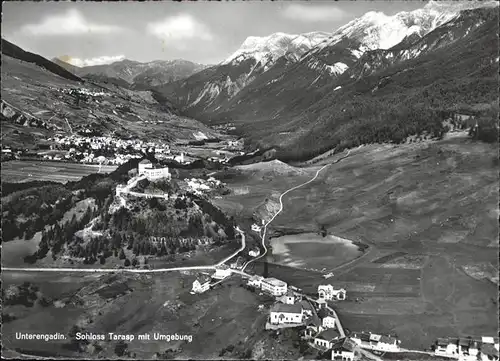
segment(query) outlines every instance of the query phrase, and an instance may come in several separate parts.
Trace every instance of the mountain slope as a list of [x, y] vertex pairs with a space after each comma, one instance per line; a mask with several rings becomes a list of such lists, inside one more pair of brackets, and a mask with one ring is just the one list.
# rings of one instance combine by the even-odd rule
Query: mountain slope
[[[459, 38], [475, 27], [473, 18], [461, 17], [459, 12], [469, 8], [488, 7], [496, 4], [475, 2], [444, 4], [430, 1], [424, 8], [409, 12], [402, 12], [389, 17], [382, 13], [370, 12], [350, 22], [328, 36], [321, 32], [321, 41], [300, 56], [291, 57], [286, 55], [279, 57], [280, 44], [286, 44], [291, 40], [281, 34], [263, 38], [249, 38], [238, 51], [221, 64], [180, 82], [173, 83], [159, 89], [169, 97], [188, 115], [206, 122], [217, 123], [276, 119], [285, 116], [289, 123], [293, 116], [304, 112], [321, 98], [315, 90], [333, 83], [337, 84], [332, 91], [337, 91], [342, 84], [372, 73], [446, 45], [450, 41]], [[440, 29], [435, 35], [434, 43], [430, 37], [420, 43], [420, 48], [413, 45], [436, 29]], [[448, 30], [442, 25], [456, 19], [452, 30]], [[265, 66], [256, 62], [266, 58], [266, 54], [272, 61], [264, 60]], [[408, 51], [399, 53], [400, 48]], [[283, 125], [284, 133], [287, 127]]]
[[[406, 49], [392, 50], [377, 50], [361, 59], [354, 69], [379, 68], [373, 71], [367, 71], [359, 78], [355, 70], [322, 87], [311, 88], [301, 98], [291, 99], [286, 109], [271, 120], [263, 121], [253, 117], [250, 109], [235, 109], [223, 116], [227, 119], [246, 119], [255, 121], [242, 125], [242, 132], [254, 140], [260, 146], [280, 144], [286, 151], [281, 154], [293, 158], [306, 158], [323, 150], [338, 148], [376, 141], [401, 141], [408, 135], [426, 130], [437, 135], [442, 133], [442, 111], [471, 107], [476, 104], [490, 104], [498, 100], [498, 9], [477, 9], [463, 11], [460, 16], [436, 29]], [[264, 114], [261, 104], [267, 104], [265, 98], [253, 101], [252, 107]], [[273, 110], [268, 108], [267, 112], [271, 115]]]
[[293, 64], [305, 53], [315, 46], [328, 38], [328, 34], [320, 32], [315, 32], [297, 35], [293, 35], [282, 33], [276, 33], [266, 37], [248, 37], [238, 50], [220, 64], [204, 70], [184, 80], [163, 86], [158, 89], [169, 97], [176, 100], [178, 106], [185, 108], [188, 114], [193, 114], [197, 115], [217, 110], [222, 107], [224, 102], [230, 100], [244, 88], [275, 65]]
[[[167, 99], [155, 91], [135, 91], [112, 84], [98, 84], [91, 81], [76, 81], [59, 76], [53, 72], [39, 66], [34, 62], [18, 59], [2, 53], [2, 82], [1, 86], [2, 104], [2, 145], [14, 149], [48, 149], [47, 140], [56, 133], [67, 135], [88, 135], [105, 136], [123, 139], [140, 139], [144, 141], [158, 141], [167, 143], [196, 140], [201, 131], [209, 139], [223, 136], [197, 121], [177, 115], [177, 111]], [[45, 59], [48, 69], [56, 69], [64, 74], [65, 70]], [[40, 56], [32, 53], [28, 59], [40, 60]], [[11, 48], [3, 46], [7, 53], [12, 54]], [[26, 55], [18, 51], [15, 55]], [[74, 79], [81, 79], [73, 75]]]
[[17, 46], [2, 38], [1, 41], [1, 50], [2, 54], [30, 63], [32, 63], [45, 69], [57, 75], [69, 80], [78, 81], [82, 81], [82, 79], [68, 71], [64, 68], [37, 54], [32, 53], [24, 50]]
[[178, 60], [164, 61], [160, 60], [144, 63], [139, 62], [126, 59], [108, 64], [80, 67], [70, 64], [61, 58], [54, 58], [53, 61], [78, 76], [102, 81], [108, 81], [123, 86], [131, 87], [140, 89], [144, 89], [183, 79], [205, 68], [205, 65], [199, 64], [184, 60]]

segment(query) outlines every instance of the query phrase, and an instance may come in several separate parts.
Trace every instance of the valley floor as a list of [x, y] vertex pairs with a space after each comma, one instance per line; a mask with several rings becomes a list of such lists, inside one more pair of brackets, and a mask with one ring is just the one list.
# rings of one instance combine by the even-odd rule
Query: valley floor
[[[402, 145], [370, 145], [353, 150], [348, 158], [327, 168], [309, 187], [292, 192], [283, 199], [284, 210], [270, 226], [278, 234], [318, 231], [318, 224], [326, 225], [330, 234], [369, 245], [364, 255], [344, 266], [335, 266], [336, 252], [332, 253], [332, 266], [321, 272], [311, 271], [320, 252], [305, 240], [303, 246], [290, 247], [285, 251], [289, 261], [284, 263], [280, 240], [270, 239], [270, 249], [277, 248], [268, 261], [274, 263], [269, 266], [269, 274], [312, 293], [316, 292], [318, 284], [327, 283], [347, 289], [349, 299], [336, 305], [344, 326], [353, 331], [363, 330], [381, 333], [395, 333], [403, 340], [402, 347], [422, 350], [428, 348], [438, 337], [496, 335], [498, 328], [497, 286], [498, 282], [498, 163], [496, 146], [472, 141], [462, 134], [441, 141]], [[272, 183], [279, 189], [291, 182], [291, 177], [251, 184], [255, 188], [269, 188], [261, 192], [271, 199], [276, 198]], [[250, 193], [241, 195], [242, 211], [264, 214], [271, 208], [253, 202], [247, 210], [244, 206]], [[332, 270], [335, 276], [325, 281], [323, 274]], [[262, 271], [262, 262], [255, 269]], [[318, 165], [328, 163], [328, 159]]]

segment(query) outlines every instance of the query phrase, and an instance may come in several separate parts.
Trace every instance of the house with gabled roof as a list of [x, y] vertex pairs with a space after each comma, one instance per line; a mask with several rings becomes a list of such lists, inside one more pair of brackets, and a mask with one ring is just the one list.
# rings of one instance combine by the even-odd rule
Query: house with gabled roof
[[340, 335], [336, 330], [332, 329], [326, 329], [317, 334], [314, 339], [314, 344], [319, 347], [322, 348], [327, 349], [331, 349], [336, 340], [338, 340], [338, 339]]
[[224, 279], [230, 276], [232, 273], [231, 269], [226, 265], [224, 264], [221, 265], [216, 267], [215, 273], [212, 276], [212, 278], [219, 279]]
[[304, 323], [306, 327], [305, 331], [304, 332], [304, 336], [307, 338], [311, 338], [318, 334], [322, 331], [324, 330], [321, 325], [321, 321], [318, 316], [315, 314], [314, 315], [307, 317]]
[[499, 350], [493, 345], [495, 344], [483, 343], [480, 348], [480, 353], [481, 361], [498, 361], [499, 359]]
[[363, 332], [361, 333], [353, 333], [350, 338], [362, 348], [372, 350], [384, 352], [399, 352], [400, 350], [399, 344], [401, 342], [395, 337], [387, 335], [381, 335], [370, 333]]
[[300, 304], [292, 304], [276, 303], [271, 307], [270, 314], [270, 323], [275, 325], [280, 324], [302, 324], [305, 319], [304, 314], [302, 308]]
[[345, 300], [346, 298], [346, 290], [342, 288], [338, 289], [334, 289], [333, 285], [328, 284], [326, 285], [322, 285], [318, 286], [318, 294], [319, 298], [327, 300]]
[[192, 291], [192, 292], [197, 293], [202, 293], [206, 291], [210, 288], [210, 285], [211, 277], [207, 275], [203, 274], [200, 277], [193, 282]]
[[335, 342], [332, 346], [332, 352], [331, 359], [333, 360], [352, 361], [354, 358], [354, 351], [356, 347], [356, 343], [348, 338], [344, 338]]

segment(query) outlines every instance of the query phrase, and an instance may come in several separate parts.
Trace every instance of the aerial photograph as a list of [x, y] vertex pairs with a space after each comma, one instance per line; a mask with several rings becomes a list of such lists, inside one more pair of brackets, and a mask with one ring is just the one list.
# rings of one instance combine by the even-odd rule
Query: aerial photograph
[[499, 3], [495, 0], [296, 1], [131, 1], [109, 2], [6, 1], [2, 3], [1, 44], [1, 359], [84, 360], [194, 360], [499, 361]]

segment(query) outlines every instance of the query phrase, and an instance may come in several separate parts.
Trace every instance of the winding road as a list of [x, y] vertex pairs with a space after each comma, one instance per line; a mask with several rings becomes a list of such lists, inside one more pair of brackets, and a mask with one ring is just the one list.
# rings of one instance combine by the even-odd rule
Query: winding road
[[[241, 235], [242, 241], [240, 248], [233, 253], [216, 264], [203, 266], [178, 267], [172, 268], [150, 269], [130, 269], [108, 268], [24, 268], [2, 267], [2, 271], [37, 272], [64, 272], [87, 273], [110, 273], [114, 272], [135, 273], [156, 273], [177, 271], [198, 270], [214, 270], [224, 264], [246, 248], [246, 241], [244, 232], [237, 226], [236, 231]], [[332, 164], [336, 163], [345, 158], [349, 155], [350, 151], [349, 149], [345, 156], [331, 163], [324, 165], [317, 171], [312, 179], [289, 189], [282, 193], [279, 198], [280, 206], [279, 210], [265, 225], [261, 236], [264, 252], [259, 256], [249, 261], [243, 266], [241, 270], [232, 270], [232, 272], [248, 277], [251, 276], [244, 272], [245, 268], [251, 263], [265, 256], [268, 250], [265, 244], [265, 240], [267, 228], [271, 223], [283, 210], [283, 197], [290, 192], [309, 184], [315, 180], [323, 169]], [[127, 193], [142, 177], [138, 178], [126, 186], [123, 193]], [[121, 196], [123, 204], [124, 199]]]
[[290, 192], [309, 184], [316, 180], [321, 171], [331, 164], [334, 164], [349, 156], [351, 150], [348, 150], [345, 156], [339, 159], [334, 162], [327, 164], [323, 166], [318, 170], [316, 172], [313, 178], [303, 183], [293, 187], [287, 190], [281, 194], [279, 198], [280, 208], [273, 216], [264, 226], [263, 233], [262, 231], [261, 238], [262, 246], [264, 250], [262, 254], [255, 258], [249, 261], [243, 266], [242, 271], [244, 271], [247, 266], [251, 263], [267, 255], [268, 250], [265, 244], [265, 240], [267, 228], [274, 220], [283, 210], [284, 206], [282, 201], [284, 196]]

